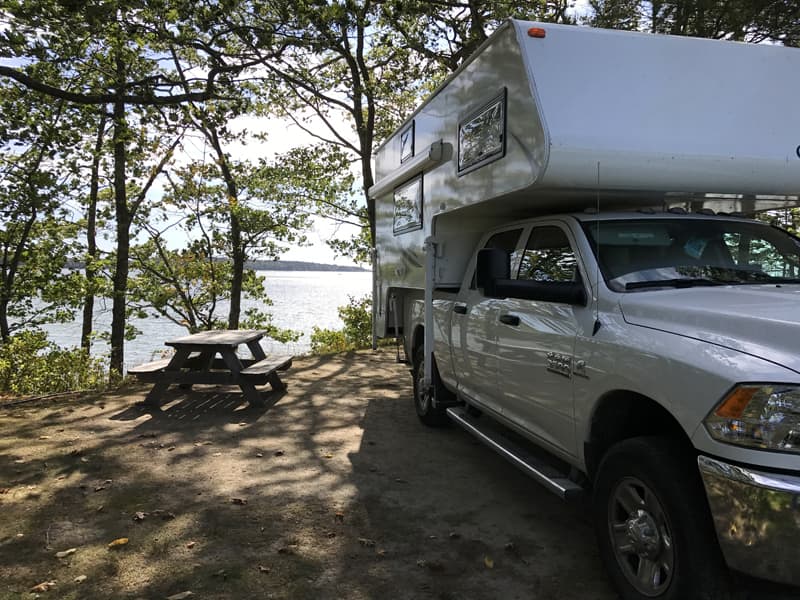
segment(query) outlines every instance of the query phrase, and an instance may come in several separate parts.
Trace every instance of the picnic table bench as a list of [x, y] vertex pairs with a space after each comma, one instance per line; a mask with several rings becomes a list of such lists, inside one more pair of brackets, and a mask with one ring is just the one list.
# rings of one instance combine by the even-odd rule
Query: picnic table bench
[[[278, 373], [291, 367], [293, 356], [266, 356], [259, 342], [266, 332], [258, 330], [217, 330], [202, 332], [166, 341], [166, 345], [175, 348], [174, 356], [131, 367], [127, 372], [143, 381], [154, 382], [153, 387], [145, 398], [145, 404], [158, 405], [169, 385], [178, 384], [184, 389], [190, 389], [193, 384], [239, 385], [248, 403], [255, 405], [263, 404], [263, 400], [255, 386], [269, 383], [273, 390], [282, 390], [286, 387]], [[243, 359], [238, 356], [237, 349], [241, 344], [246, 344], [254, 358]]]

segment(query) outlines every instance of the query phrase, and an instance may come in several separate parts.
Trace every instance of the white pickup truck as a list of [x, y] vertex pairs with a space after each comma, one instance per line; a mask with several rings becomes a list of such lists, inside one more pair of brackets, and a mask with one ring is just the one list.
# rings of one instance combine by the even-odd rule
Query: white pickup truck
[[[566, 498], [588, 495], [602, 558], [620, 595], [627, 600], [722, 598], [730, 591], [728, 568], [791, 585], [800, 585], [800, 555], [793, 551], [800, 533], [800, 239], [764, 222], [741, 217], [739, 211], [800, 205], [800, 115], [792, 99], [800, 96], [800, 50], [509, 21], [377, 151], [374, 196], [377, 209], [374, 305], [375, 336], [401, 338], [412, 365], [415, 410], [424, 424], [435, 426], [455, 421], [553, 491]], [[753, 110], [752, 86], [758, 87], [761, 108]]]

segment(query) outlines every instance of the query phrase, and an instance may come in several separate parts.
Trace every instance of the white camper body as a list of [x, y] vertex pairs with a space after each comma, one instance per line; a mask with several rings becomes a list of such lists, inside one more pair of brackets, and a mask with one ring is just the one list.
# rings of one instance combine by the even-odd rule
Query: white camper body
[[614, 31], [511, 20], [499, 28], [485, 44], [424, 103], [376, 153], [376, 183], [368, 192], [376, 202], [376, 252], [374, 264], [374, 328], [378, 338], [403, 332], [404, 296], [426, 290], [426, 260], [429, 297], [434, 288], [459, 287], [477, 238], [492, 225], [520, 217], [600, 206], [603, 210], [634, 206], [679, 206], [744, 212], [796, 203], [800, 185], [800, 76], [800, 52], [782, 47]]

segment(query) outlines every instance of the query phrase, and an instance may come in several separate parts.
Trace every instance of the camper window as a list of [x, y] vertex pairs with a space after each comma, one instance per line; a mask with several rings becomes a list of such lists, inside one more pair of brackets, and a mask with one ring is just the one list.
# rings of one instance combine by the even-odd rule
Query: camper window
[[394, 190], [394, 219], [393, 230], [395, 235], [411, 231], [417, 230], [422, 228], [422, 176], [420, 175]]
[[399, 136], [400, 142], [400, 158], [401, 164], [414, 156], [415, 152], [414, 145], [415, 147], [415, 123], [413, 120], [406, 128], [401, 131]]
[[459, 124], [458, 141], [458, 166], [459, 176], [504, 156], [505, 152], [506, 128], [506, 94], [504, 89], [501, 94], [471, 114]]

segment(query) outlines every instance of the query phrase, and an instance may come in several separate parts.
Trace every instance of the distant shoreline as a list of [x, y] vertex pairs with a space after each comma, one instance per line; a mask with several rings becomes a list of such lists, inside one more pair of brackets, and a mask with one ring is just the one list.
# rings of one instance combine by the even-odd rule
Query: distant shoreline
[[[288, 260], [255, 260], [246, 262], [246, 268], [259, 271], [316, 271], [339, 272], [369, 272], [372, 270], [357, 266], [352, 266]], [[69, 269], [83, 269], [86, 264], [82, 261], [68, 261], [65, 267]]]
[[353, 266], [319, 263], [299, 261], [279, 260], [274, 261], [268, 260], [255, 260], [246, 262], [246, 268], [256, 270], [279, 271], [332, 271], [355, 272], [367, 272], [370, 270], [357, 266]]

